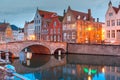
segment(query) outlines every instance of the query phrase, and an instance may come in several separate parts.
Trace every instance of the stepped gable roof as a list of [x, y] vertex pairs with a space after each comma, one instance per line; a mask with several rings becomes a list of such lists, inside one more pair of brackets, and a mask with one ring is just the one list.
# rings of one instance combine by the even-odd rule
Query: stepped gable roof
[[83, 20], [86, 16], [86, 20], [88, 17], [88, 13], [81, 12], [77, 11], [71, 9], [71, 11], [75, 17], [76, 19], [79, 15], [81, 20], [82, 19]]
[[9, 25], [9, 23], [4, 23], [0, 24], [0, 31], [4, 32]]
[[50, 18], [55, 14], [57, 14], [55, 12], [51, 12], [42, 10], [38, 10], [39, 14], [43, 17], [47, 19]]
[[115, 13], [119, 13], [118, 12], [120, 8], [114, 7], [115, 6], [112, 7], [115, 12]]

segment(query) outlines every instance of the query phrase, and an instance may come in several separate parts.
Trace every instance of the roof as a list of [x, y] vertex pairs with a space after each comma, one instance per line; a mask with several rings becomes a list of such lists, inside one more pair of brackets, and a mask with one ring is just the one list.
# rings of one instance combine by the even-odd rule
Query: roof
[[38, 10], [38, 13], [43, 17], [47, 19], [47, 18], [51, 18], [53, 16], [51, 15], [57, 14], [55, 12], [51, 12], [42, 10]]
[[86, 13], [73, 10], [71, 10], [71, 11], [75, 17], [76, 19], [79, 15], [80, 17], [80, 19], [84, 19], [86, 17], [87, 19], [88, 15], [87, 13]]
[[1, 24], [0, 25], [0, 31], [5, 31], [6, 29], [9, 25], [9, 23], [3, 23]]
[[64, 17], [62, 16], [58, 16], [58, 18], [62, 23], [62, 21]]
[[115, 6], [112, 7], [115, 12], [115, 13], [119, 13], [118, 12], [120, 8], [114, 7]]
[[11, 25], [12, 30], [15, 30], [16, 31], [20, 29], [16, 26], [14, 25]]

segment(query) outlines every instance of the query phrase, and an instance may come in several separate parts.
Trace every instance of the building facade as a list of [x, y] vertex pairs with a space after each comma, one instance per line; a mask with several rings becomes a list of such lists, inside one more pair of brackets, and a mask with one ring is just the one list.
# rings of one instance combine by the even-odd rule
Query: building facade
[[120, 5], [117, 7], [112, 6], [112, 2], [110, 1], [108, 5], [108, 9], [105, 16], [105, 34], [106, 32], [105, 37], [105, 41], [111, 43], [115, 44], [116, 43], [120, 43]]
[[13, 25], [11, 25], [11, 27], [13, 34], [13, 41], [17, 41], [18, 40], [19, 28], [17, 26]]
[[55, 15], [57, 16], [52, 17], [51, 20], [49, 30], [49, 35], [50, 41], [57, 42], [62, 42], [62, 23], [63, 17], [61, 16]]
[[24, 29], [24, 36], [25, 34], [24, 39], [27, 40], [35, 40], [35, 34], [34, 33], [35, 29], [34, 25], [34, 21], [33, 20], [30, 22], [25, 22]]
[[13, 40], [13, 33], [11, 27], [9, 23], [1, 23], [0, 26], [0, 42], [3, 43], [9, 42]]
[[96, 23], [95, 20], [91, 15], [91, 11], [92, 10], [88, 9], [88, 13], [81, 12], [77, 11], [71, 9], [70, 6], [69, 6], [66, 13], [65, 13], [62, 26], [63, 34], [63, 40], [64, 42], [73, 43], [100, 43], [102, 39], [101, 40], [102, 24], [97, 21]]

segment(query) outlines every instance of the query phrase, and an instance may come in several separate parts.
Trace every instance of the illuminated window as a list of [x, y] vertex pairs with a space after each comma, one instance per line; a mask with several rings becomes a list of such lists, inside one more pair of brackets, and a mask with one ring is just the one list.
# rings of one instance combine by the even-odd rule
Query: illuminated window
[[72, 39], [75, 39], [76, 37], [75, 32], [72, 32]]
[[71, 21], [71, 16], [67, 16], [67, 21]]

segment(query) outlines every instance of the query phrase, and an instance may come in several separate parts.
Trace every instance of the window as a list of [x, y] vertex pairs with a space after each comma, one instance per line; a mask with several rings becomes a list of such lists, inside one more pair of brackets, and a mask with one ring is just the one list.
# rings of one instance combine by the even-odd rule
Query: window
[[67, 34], [65, 33], [64, 32], [63, 36], [66, 41], [66, 38]]
[[67, 16], [67, 21], [71, 21], [71, 16]]
[[56, 20], [54, 23], [54, 27], [56, 27]]
[[63, 30], [66, 30], [66, 25], [64, 23], [63, 28]]
[[53, 29], [51, 29], [50, 33], [53, 34]]
[[54, 36], [54, 41], [56, 41], [56, 36]]
[[112, 38], [115, 38], [115, 30], [112, 30]]
[[110, 11], [109, 16], [113, 16], [113, 13], [111, 12]]
[[117, 19], [117, 26], [120, 26], [120, 19]]
[[75, 39], [76, 37], [75, 32], [72, 32], [72, 39]]
[[110, 30], [107, 30], [107, 38], [110, 38]]
[[110, 21], [108, 19], [107, 24], [107, 26], [110, 26]]
[[58, 34], [60, 34], [60, 28], [58, 28]]
[[111, 23], [112, 26], [115, 26], [115, 20], [112, 20]]

